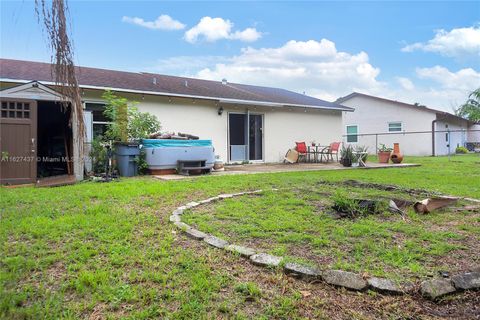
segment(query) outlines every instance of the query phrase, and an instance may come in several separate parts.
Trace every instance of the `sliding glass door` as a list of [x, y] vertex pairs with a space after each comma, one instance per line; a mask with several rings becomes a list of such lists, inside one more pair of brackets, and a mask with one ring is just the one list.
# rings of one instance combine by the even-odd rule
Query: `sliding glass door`
[[252, 114], [248, 113], [229, 113], [228, 117], [229, 137], [229, 161], [259, 161], [263, 160], [263, 114]]

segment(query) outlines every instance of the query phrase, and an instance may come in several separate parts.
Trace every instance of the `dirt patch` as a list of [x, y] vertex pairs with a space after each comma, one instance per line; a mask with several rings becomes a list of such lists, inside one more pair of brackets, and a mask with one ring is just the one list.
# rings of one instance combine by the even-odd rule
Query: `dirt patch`
[[194, 241], [181, 235], [176, 244], [193, 249], [195, 254], [204, 258], [215, 256], [215, 273], [228, 273], [235, 283], [253, 282], [257, 284], [262, 293], [261, 298], [257, 301], [247, 302], [239, 301], [238, 294], [230, 287], [223, 288], [219, 296], [219, 301], [228, 303], [232, 309], [225, 315], [225, 319], [229, 318], [238, 311], [242, 312], [252, 319], [268, 306], [280, 304], [278, 297], [295, 297], [293, 304], [288, 307], [292, 313], [281, 316], [273, 311], [272, 318], [292, 318], [296, 315], [310, 319], [438, 319], [442, 318], [461, 319], [473, 319], [480, 318], [480, 292], [466, 292], [460, 295], [448, 297], [436, 303], [425, 300], [420, 296], [383, 296], [368, 292], [360, 293], [334, 288], [324, 283], [315, 282], [311, 283], [296, 280], [281, 273], [252, 265], [247, 260], [236, 257], [226, 252], [209, 247], [201, 241]]

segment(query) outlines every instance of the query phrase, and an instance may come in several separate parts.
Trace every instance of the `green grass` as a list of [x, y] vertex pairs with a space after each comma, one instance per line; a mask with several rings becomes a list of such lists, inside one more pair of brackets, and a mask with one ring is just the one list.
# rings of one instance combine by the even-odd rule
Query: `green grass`
[[[416, 197], [398, 192], [374, 191], [367, 189], [339, 187], [332, 193], [332, 186], [318, 185], [314, 188], [308, 188], [304, 183], [303, 188], [285, 189], [278, 191], [267, 191], [259, 195], [238, 197], [218, 202], [211, 206], [192, 211], [184, 216], [184, 222], [195, 225], [201, 230], [225, 238], [229, 241], [247, 246], [252, 246], [277, 255], [286, 256], [291, 259], [316, 260], [321, 268], [337, 268], [391, 278], [409, 280], [435, 275], [438, 270], [463, 271], [465, 267], [474, 267], [478, 261], [475, 245], [480, 242], [480, 214], [472, 212], [455, 212], [447, 210], [441, 210], [425, 215], [416, 214], [412, 209], [408, 210], [406, 216], [388, 212], [386, 206], [388, 197], [412, 200]], [[350, 208], [353, 204], [346, 199], [350, 198], [379, 199], [385, 205], [378, 205], [376, 214], [367, 215], [364, 211], [355, 219], [334, 219], [330, 213], [332, 205], [342, 200], [342, 204]], [[461, 265], [452, 264], [452, 259], [462, 261]], [[465, 229], [464, 225], [469, 225], [472, 229]], [[463, 223], [457, 226], [458, 220]]]
[[[75, 319], [98, 315], [107, 318], [149, 319], [154, 318], [184, 319], [221, 318], [275, 318], [292, 319], [306, 317], [327, 317], [342, 309], [346, 315], [362, 314], [363, 296], [354, 296], [348, 305], [330, 308], [338, 299], [333, 296], [303, 300], [299, 298], [299, 287], [276, 272], [252, 272], [249, 265], [240, 263], [241, 259], [187, 239], [178, 233], [168, 221], [169, 214], [175, 207], [190, 201], [203, 199], [217, 194], [250, 190], [314, 185], [320, 180], [354, 179], [433, 190], [456, 195], [480, 198], [480, 159], [477, 155], [455, 156], [450, 163], [447, 158], [407, 158], [406, 161], [422, 163], [422, 167], [401, 169], [300, 172], [212, 177], [180, 181], [163, 182], [148, 177], [129, 179], [106, 184], [87, 182], [65, 187], [36, 189], [29, 187], [12, 189], [0, 188], [0, 318], [11, 319]], [[332, 236], [309, 240], [321, 251], [348, 232], [357, 232], [362, 235], [375, 225], [367, 219], [364, 225], [340, 228]], [[235, 290], [239, 283], [254, 282], [262, 294], [253, 301], [246, 301], [244, 294]], [[436, 243], [447, 239], [454, 242], [458, 230], [441, 232], [439, 236], [423, 235], [427, 240]], [[478, 232], [478, 219], [473, 223], [465, 218], [460, 221], [459, 230], [469, 233]], [[422, 267], [402, 261], [402, 252], [391, 251], [389, 259], [403, 267], [407, 264], [413, 269]], [[297, 228], [293, 219], [285, 219], [283, 228]], [[441, 254], [451, 249], [438, 243], [434, 249]], [[282, 246], [278, 246], [279, 253], [285, 253], [293, 236]], [[309, 235], [298, 233], [294, 241], [303, 242]], [[383, 315], [382, 307], [377, 308], [369, 310]], [[283, 231], [276, 235], [281, 243]], [[307, 218], [307, 209], [299, 209]], [[393, 226], [399, 229], [405, 228], [399, 224]], [[262, 222], [267, 229], [268, 223]]]

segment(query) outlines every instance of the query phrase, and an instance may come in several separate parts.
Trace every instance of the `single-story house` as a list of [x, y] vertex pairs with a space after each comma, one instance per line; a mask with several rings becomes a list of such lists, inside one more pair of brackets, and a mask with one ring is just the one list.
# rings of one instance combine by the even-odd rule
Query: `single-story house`
[[[297, 141], [316, 141], [323, 144], [341, 140], [342, 134], [342, 112], [351, 112], [352, 108], [283, 89], [231, 83], [226, 80], [212, 81], [148, 73], [127, 72], [84, 67], [78, 67], [76, 71], [78, 82], [81, 88], [87, 132], [87, 144], [99, 132], [103, 131], [108, 120], [103, 115], [104, 102], [101, 97], [105, 90], [111, 90], [121, 96], [138, 102], [138, 110], [148, 112], [158, 117], [163, 130], [188, 133], [212, 140], [217, 155], [227, 162], [281, 162], [286, 151]], [[84, 169], [75, 162], [62, 161], [63, 157], [77, 159], [79, 149], [72, 142], [76, 134], [74, 126], [69, 125], [70, 113], [59, 104], [59, 95], [55, 90], [50, 64], [28, 61], [0, 59], [1, 139], [1, 151], [4, 156], [35, 157], [38, 161], [18, 163], [2, 160], [0, 172], [0, 183], [26, 183], [36, 181], [41, 177], [57, 174], [74, 174], [77, 180], [82, 178]]]
[[468, 143], [480, 143], [480, 125], [450, 113], [415, 104], [411, 104], [355, 92], [337, 100], [337, 103], [354, 108], [354, 112], [344, 112], [343, 117], [343, 129], [344, 142], [368, 147], [368, 152], [375, 153], [377, 147], [381, 144], [392, 147], [393, 143], [398, 142], [402, 153], [408, 155], [424, 156], [429, 155], [446, 155], [455, 152], [456, 147], [464, 146]]

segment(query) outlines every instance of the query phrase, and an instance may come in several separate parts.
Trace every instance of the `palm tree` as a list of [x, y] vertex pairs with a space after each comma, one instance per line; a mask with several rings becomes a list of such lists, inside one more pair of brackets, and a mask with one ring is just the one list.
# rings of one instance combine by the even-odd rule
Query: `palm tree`
[[475, 122], [480, 122], [480, 88], [479, 88], [471, 92], [467, 101], [457, 109], [456, 108], [455, 113], [459, 116], [463, 117]]

